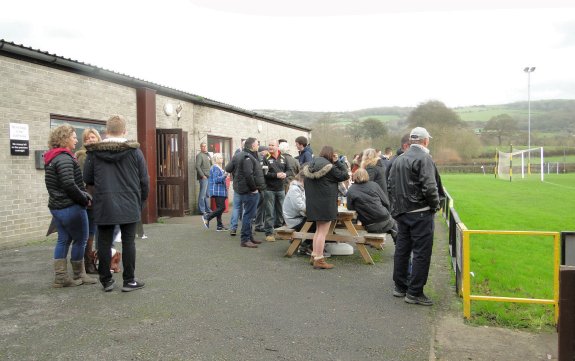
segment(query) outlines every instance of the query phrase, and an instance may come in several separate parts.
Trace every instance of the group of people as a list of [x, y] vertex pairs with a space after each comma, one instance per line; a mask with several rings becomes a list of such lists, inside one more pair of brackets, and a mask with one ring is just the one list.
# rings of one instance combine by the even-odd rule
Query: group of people
[[[236, 236], [240, 219], [242, 220], [242, 233], [240, 237], [240, 246], [250, 248], [256, 248], [262, 242], [253, 238], [252, 231], [245, 225], [248, 219], [250, 226], [255, 223], [255, 231], [264, 232], [266, 241], [271, 242], [275, 241], [274, 230], [284, 224], [283, 206], [289, 184], [299, 172], [300, 164], [313, 157], [306, 137], [297, 137], [295, 146], [301, 151], [297, 161], [286, 151], [290, 148], [286, 139], [270, 140], [266, 146], [260, 145], [258, 140], [254, 138], [249, 138], [244, 141], [241, 148], [236, 151], [233, 158], [222, 168], [223, 157], [221, 153], [209, 154], [205, 143], [200, 143], [200, 151], [196, 157], [196, 169], [200, 186], [198, 205], [199, 210], [202, 215], [202, 220], [206, 228], [210, 228], [210, 221], [216, 218], [217, 222], [217, 231], [230, 231], [230, 235]], [[232, 177], [234, 193], [232, 215], [229, 229], [223, 224], [221, 216], [225, 209], [225, 201], [228, 195], [227, 188], [228, 176]], [[209, 197], [214, 199], [216, 209], [211, 211]]]
[[[50, 149], [44, 154], [45, 172], [45, 181], [49, 196], [48, 206], [56, 224], [58, 232], [58, 238], [54, 253], [54, 265], [55, 279], [53, 284], [56, 288], [98, 283], [96, 279], [87, 275], [86, 266], [92, 271], [94, 253], [92, 249], [96, 232], [99, 281], [106, 292], [112, 291], [115, 287], [112, 271], [117, 265], [112, 264], [113, 242], [117, 226], [121, 230], [123, 277], [122, 291], [127, 292], [143, 288], [145, 283], [135, 278], [136, 249], [134, 240], [141, 217], [141, 212], [149, 192], [149, 178], [145, 160], [137, 142], [126, 139], [126, 121], [122, 116], [117, 115], [111, 117], [106, 124], [106, 139], [102, 140], [97, 130], [90, 128], [83, 133], [84, 148], [76, 154], [72, 153], [78, 142], [75, 130], [72, 126], [66, 124], [56, 127], [51, 131], [48, 144]], [[67, 256], [71, 246], [70, 258], [73, 271], [72, 278], [67, 272]]]
[[[390, 233], [396, 246], [394, 258], [394, 296], [404, 298], [409, 304], [432, 305], [432, 301], [422, 292], [428, 277], [433, 241], [434, 215], [440, 208], [440, 197], [444, 196], [440, 178], [428, 149], [431, 136], [424, 127], [416, 127], [402, 139], [402, 145], [394, 157], [388, 147], [382, 156], [376, 149], [366, 149], [349, 164], [346, 158], [337, 154], [331, 146], [324, 146], [317, 156], [313, 155], [305, 137], [297, 137], [296, 144], [300, 155], [296, 159], [300, 170], [296, 172], [288, 160], [290, 156], [281, 150], [285, 140], [270, 141], [264, 150], [256, 138], [249, 138], [226, 166], [222, 169], [220, 153], [213, 156], [214, 163], [209, 171], [207, 193], [216, 196], [217, 211], [205, 213], [202, 218], [207, 228], [214, 217], [218, 218], [218, 231], [227, 229], [221, 221], [224, 201], [218, 199], [227, 197], [227, 193], [220, 193], [228, 174], [233, 178], [234, 200], [229, 234], [236, 235], [238, 219], [242, 218], [240, 246], [250, 248], [257, 248], [262, 242], [254, 238], [253, 226], [257, 221], [258, 203], [263, 204], [264, 222], [263, 230], [267, 241], [273, 241], [273, 229], [284, 224], [291, 229], [300, 230], [306, 222], [314, 222], [310, 264], [316, 269], [330, 269], [335, 266], [327, 262], [324, 251], [325, 241], [331, 222], [336, 221], [338, 210], [338, 197], [345, 195], [348, 209], [356, 211], [358, 220], [369, 233]], [[261, 151], [268, 151], [262, 157]]]
[[[228, 193], [228, 176], [233, 180], [234, 199], [229, 231], [235, 237], [241, 219], [240, 247], [255, 248], [263, 242], [254, 238], [254, 225], [260, 212], [266, 241], [275, 241], [274, 229], [283, 225], [299, 231], [306, 222], [314, 222], [314, 235], [310, 247], [310, 263], [314, 269], [330, 269], [335, 266], [326, 261], [325, 240], [331, 223], [337, 219], [339, 196], [346, 196], [348, 209], [357, 211], [357, 220], [371, 233], [390, 233], [396, 245], [393, 278], [395, 284], [393, 295], [413, 304], [430, 305], [434, 303], [422, 292], [428, 277], [433, 240], [434, 214], [440, 207], [440, 197], [444, 195], [439, 175], [428, 149], [431, 137], [425, 128], [417, 127], [402, 139], [402, 146], [394, 157], [387, 149], [383, 157], [374, 149], [366, 149], [349, 164], [344, 156], [339, 156], [331, 146], [323, 146], [318, 155], [314, 157], [306, 137], [300, 136], [294, 141], [299, 155], [295, 159], [287, 152], [289, 145], [285, 139], [269, 141], [267, 146], [260, 146], [258, 139], [251, 137], [244, 141], [243, 146], [224, 167], [222, 153], [210, 155], [204, 142], [196, 158], [196, 168], [200, 185], [198, 204], [205, 227], [209, 228], [211, 219], [217, 219], [217, 231], [228, 230], [221, 219]], [[107, 138], [102, 141], [96, 129], [89, 129], [83, 134], [84, 149], [73, 155], [78, 140], [75, 131], [70, 125], [61, 125], [51, 131], [49, 141], [50, 150], [44, 156], [46, 175], [45, 180], [49, 195], [49, 207], [58, 228], [58, 239], [54, 252], [55, 288], [97, 283], [86, 272], [86, 266], [94, 264], [92, 248], [96, 231], [99, 280], [106, 292], [116, 287], [111, 273], [112, 245], [115, 227], [121, 228], [123, 275], [123, 292], [143, 288], [145, 284], [135, 278], [136, 249], [134, 240], [142, 209], [149, 193], [149, 178], [145, 160], [137, 142], [126, 140], [126, 120], [120, 116], [113, 116], [106, 123]], [[73, 272], [71, 279], [67, 271], [67, 255], [71, 246], [70, 258]], [[216, 209], [211, 211], [210, 198], [214, 199]]]

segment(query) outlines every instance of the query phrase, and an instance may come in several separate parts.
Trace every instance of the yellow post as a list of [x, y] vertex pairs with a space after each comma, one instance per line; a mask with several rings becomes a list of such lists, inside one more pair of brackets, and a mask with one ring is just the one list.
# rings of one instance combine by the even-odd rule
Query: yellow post
[[463, 261], [463, 273], [462, 277], [463, 283], [462, 287], [464, 316], [465, 318], [469, 319], [471, 315], [470, 284], [470, 235], [468, 230], [463, 230], [463, 253], [462, 257]]
[[555, 313], [555, 324], [559, 323], [558, 322], [559, 316], [559, 282], [560, 260], [560, 234], [558, 231], [554, 236], [554, 276], [553, 282], [554, 290], [553, 294]]

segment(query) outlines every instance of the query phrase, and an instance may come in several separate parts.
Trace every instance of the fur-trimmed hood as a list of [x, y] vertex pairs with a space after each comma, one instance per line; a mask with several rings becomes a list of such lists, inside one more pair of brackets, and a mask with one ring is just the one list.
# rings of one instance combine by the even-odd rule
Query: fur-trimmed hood
[[93, 153], [95, 157], [110, 162], [116, 162], [120, 159], [124, 157], [141, 146], [137, 141], [129, 140], [125, 142], [101, 142], [93, 144], [86, 145], [86, 149], [88, 153]]
[[318, 179], [323, 177], [329, 173], [333, 167], [333, 164], [329, 162], [329, 161], [322, 157], [316, 157], [309, 163], [304, 166], [302, 172], [305, 177], [311, 179]]
[[133, 140], [129, 140], [125, 142], [100, 142], [92, 144], [85, 145], [87, 151], [107, 151], [118, 152], [132, 148], [136, 149], [140, 147], [140, 145], [137, 141]]

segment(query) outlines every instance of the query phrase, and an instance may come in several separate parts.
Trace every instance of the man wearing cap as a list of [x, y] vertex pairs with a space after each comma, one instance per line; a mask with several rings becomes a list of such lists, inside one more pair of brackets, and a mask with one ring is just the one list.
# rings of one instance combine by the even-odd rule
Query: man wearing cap
[[[406, 303], [430, 306], [434, 303], [424, 294], [423, 290], [428, 278], [432, 250], [434, 230], [434, 215], [440, 208], [439, 190], [436, 179], [436, 167], [429, 153], [428, 147], [431, 137], [427, 130], [421, 127], [416, 127], [410, 133], [410, 149], [396, 158], [391, 167], [389, 175], [389, 192], [392, 216], [397, 221], [399, 230], [396, 242], [393, 277], [395, 284], [393, 295], [397, 297], [403, 297]], [[413, 254], [411, 274], [408, 278], [409, 258]]]

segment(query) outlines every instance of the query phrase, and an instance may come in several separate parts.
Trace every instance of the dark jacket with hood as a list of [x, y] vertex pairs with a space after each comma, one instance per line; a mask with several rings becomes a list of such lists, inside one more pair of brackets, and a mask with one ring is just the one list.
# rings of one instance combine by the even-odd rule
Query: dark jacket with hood
[[299, 164], [302, 166], [312, 161], [313, 157], [313, 153], [311, 148], [310, 145], [306, 145], [303, 150], [299, 151], [299, 155], [298, 158]]
[[350, 186], [347, 193], [347, 207], [348, 209], [357, 211], [358, 218], [363, 224], [367, 226], [374, 223], [389, 222], [391, 227], [393, 224], [392, 218], [390, 214], [390, 204], [387, 195], [384, 193], [379, 185], [372, 181], [369, 181], [365, 183], [355, 183]]
[[79, 165], [73, 154], [68, 149], [62, 148], [54, 148], [45, 153], [44, 157], [45, 169], [45, 183], [49, 194], [48, 209], [61, 209], [69, 207], [76, 204], [87, 207], [90, 197], [87, 192], [82, 177], [82, 173]]
[[409, 150], [401, 155], [394, 161], [389, 173], [389, 194], [390, 198], [392, 215], [394, 218], [399, 215], [421, 209], [428, 209], [435, 213], [440, 207], [439, 192], [436, 179], [436, 168], [431, 157], [425, 150], [414, 144]]
[[304, 166], [302, 171], [305, 178], [306, 200], [306, 209], [308, 221], [334, 221], [337, 217], [337, 209], [338, 183], [349, 179], [348, 170], [344, 162], [339, 161], [332, 163], [322, 157], [316, 157], [308, 164]]
[[143, 154], [139, 148], [139, 143], [133, 141], [117, 142], [111, 141], [87, 145], [87, 157], [84, 169], [84, 180], [87, 185], [95, 185], [93, 210], [95, 223], [100, 225], [123, 224], [134, 223], [141, 220], [141, 211], [149, 193], [149, 178], [146, 164]]
[[262, 168], [258, 158], [257, 152], [253, 152], [245, 147], [243, 150], [235, 155], [230, 163], [227, 164], [225, 168], [226, 172], [233, 174], [233, 190], [239, 194], [245, 194], [256, 191], [261, 191], [266, 189], [265, 181]]

